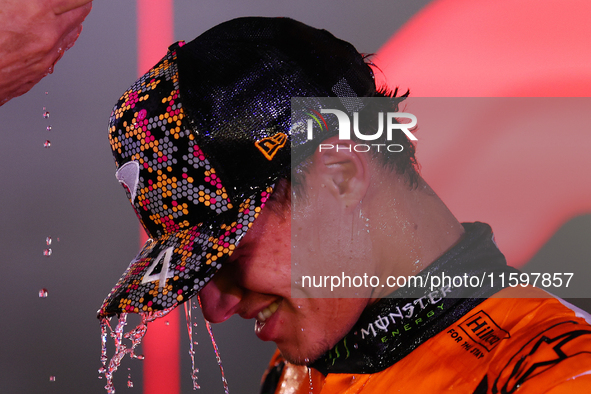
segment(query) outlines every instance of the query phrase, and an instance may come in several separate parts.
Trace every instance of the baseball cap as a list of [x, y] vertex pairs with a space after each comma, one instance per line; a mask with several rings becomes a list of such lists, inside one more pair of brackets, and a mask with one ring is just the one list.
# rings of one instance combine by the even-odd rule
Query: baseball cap
[[232, 253], [260, 213], [278, 180], [290, 176], [293, 155], [304, 158], [313, 152], [318, 142], [301, 138], [291, 124], [291, 97], [361, 97], [376, 94], [372, 70], [353, 46], [327, 32], [288, 18], [245, 17], [232, 20], [214, 27], [188, 43], [179, 42], [170, 46], [166, 55], [123, 94], [114, 108], [109, 122], [109, 139], [117, 167], [116, 175], [146, 232], [150, 237], [106, 298], [98, 312], [100, 318], [116, 314], [150, 312], [172, 308], [187, 300], [200, 291]]

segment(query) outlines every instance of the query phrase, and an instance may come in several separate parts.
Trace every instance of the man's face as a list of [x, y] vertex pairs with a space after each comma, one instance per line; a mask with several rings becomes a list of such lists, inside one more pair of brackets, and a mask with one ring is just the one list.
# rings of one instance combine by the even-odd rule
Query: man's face
[[[307, 212], [292, 222], [290, 205], [270, 200], [227, 262], [200, 293], [204, 317], [214, 323], [223, 322], [235, 313], [246, 319], [255, 319], [255, 333], [262, 340], [275, 342], [285, 358], [292, 363], [305, 364], [313, 361], [329, 349], [349, 331], [369, 301], [365, 298], [293, 298], [291, 285], [292, 229], [295, 235], [309, 234], [311, 226], [318, 215], [326, 215], [326, 211], [322, 212], [322, 196], [299, 201], [300, 207], [299, 212]], [[334, 250], [326, 246], [318, 259], [330, 255], [336, 258], [347, 251]], [[340, 247], [339, 243], [334, 243], [332, 248]], [[324, 261], [314, 261], [315, 265]]]

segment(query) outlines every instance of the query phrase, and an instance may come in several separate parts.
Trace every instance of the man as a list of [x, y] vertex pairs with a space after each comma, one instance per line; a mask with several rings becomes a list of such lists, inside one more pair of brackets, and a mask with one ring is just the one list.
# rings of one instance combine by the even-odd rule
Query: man
[[[497, 279], [520, 274], [508, 266], [494, 243], [490, 227], [481, 223], [460, 224], [417, 173], [411, 127], [395, 119], [413, 116], [397, 111], [402, 98], [378, 99], [397, 95], [377, 91], [370, 67], [351, 45], [329, 34], [289, 19], [241, 18], [218, 25], [191, 42], [172, 45], [166, 57], [122, 95], [112, 114], [109, 137], [118, 168], [117, 175], [150, 239], [99, 309], [100, 318], [115, 314], [166, 312], [199, 293], [205, 318], [220, 323], [234, 314], [256, 319], [255, 332], [260, 339], [276, 342], [278, 349], [262, 387], [264, 393], [320, 392], [324, 393], [359, 392], [558, 393], [589, 388], [591, 365], [591, 327], [560, 301], [533, 287], [507, 287]], [[359, 117], [380, 115], [360, 132]], [[336, 293], [332, 287], [334, 277], [340, 277]], [[321, 97], [333, 97], [328, 108]], [[375, 135], [377, 144], [369, 144], [370, 135]], [[319, 287], [312, 277], [325, 281]], [[470, 281], [482, 278], [476, 287]]]

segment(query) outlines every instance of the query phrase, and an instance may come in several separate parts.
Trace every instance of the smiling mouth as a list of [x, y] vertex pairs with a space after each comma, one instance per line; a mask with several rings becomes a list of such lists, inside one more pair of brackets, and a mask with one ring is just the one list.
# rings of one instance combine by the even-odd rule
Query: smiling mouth
[[257, 322], [262, 323], [263, 323], [273, 315], [277, 310], [279, 306], [280, 301], [276, 301], [271, 304], [258, 313], [256, 317]]

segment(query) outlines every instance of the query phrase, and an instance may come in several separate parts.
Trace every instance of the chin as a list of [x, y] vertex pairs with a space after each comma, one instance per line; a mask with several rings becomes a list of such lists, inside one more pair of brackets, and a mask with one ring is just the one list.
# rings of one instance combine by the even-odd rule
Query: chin
[[315, 361], [323, 355], [327, 351], [332, 347], [327, 344], [317, 344], [313, 345], [308, 345], [310, 349], [304, 349], [300, 346], [284, 346], [278, 345], [278, 349], [280, 350], [281, 354], [285, 360], [292, 364], [296, 365], [305, 366], [309, 365]]

